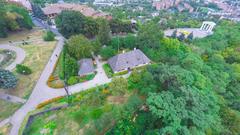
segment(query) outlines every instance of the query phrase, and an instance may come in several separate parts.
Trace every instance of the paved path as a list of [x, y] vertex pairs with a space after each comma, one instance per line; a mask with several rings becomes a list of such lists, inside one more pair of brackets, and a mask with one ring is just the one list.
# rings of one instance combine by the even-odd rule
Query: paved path
[[8, 94], [0, 93], [0, 99], [4, 99], [3, 100], [15, 103], [22, 103], [22, 104], [26, 102], [26, 100], [18, 97], [14, 96]]
[[7, 67], [4, 69], [12, 71], [16, 66], [17, 64], [21, 64], [24, 60], [26, 56], [25, 51], [21, 48], [5, 44], [6, 45], [0, 45], [0, 49], [5, 49], [10, 50], [16, 52], [16, 59]]
[[10, 118], [8, 118], [0, 122], [0, 128], [4, 126], [10, 122]]

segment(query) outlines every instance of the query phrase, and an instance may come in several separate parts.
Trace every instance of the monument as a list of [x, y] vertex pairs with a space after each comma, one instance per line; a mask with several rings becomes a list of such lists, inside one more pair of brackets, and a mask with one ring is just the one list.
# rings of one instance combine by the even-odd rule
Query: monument
[[200, 29], [201, 30], [209, 32], [212, 32], [213, 28], [216, 26], [216, 23], [208, 21], [204, 21]]
[[203, 25], [199, 28], [183, 28], [171, 29], [164, 31], [164, 35], [167, 37], [172, 37], [174, 31], [178, 32], [176, 33], [177, 37], [181, 35], [182, 34], [186, 35], [185, 36], [185, 38], [189, 36], [188, 35], [192, 33], [193, 34], [193, 38], [203, 38], [213, 34], [213, 30], [216, 25], [216, 23], [208, 21], [205, 21], [201, 24]]

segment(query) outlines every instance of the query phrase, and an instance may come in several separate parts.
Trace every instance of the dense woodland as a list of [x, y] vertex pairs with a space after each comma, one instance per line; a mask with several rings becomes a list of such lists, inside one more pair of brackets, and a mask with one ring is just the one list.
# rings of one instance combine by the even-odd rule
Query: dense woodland
[[1, 2], [0, 3], [0, 37], [6, 37], [8, 34], [8, 32], [12, 32], [21, 30], [22, 29], [31, 29], [33, 25], [32, 21], [29, 15], [27, 10], [24, 8], [23, 8], [18, 5]]
[[[156, 63], [150, 66], [145, 70], [140, 73], [133, 73], [129, 79], [130, 87], [137, 90], [138, 94], [144, 97], [144, 103], [139, 102], [139, 106], [127, 116], [120, 120], [114, 128], [107, 133], [110, 134], [180, 134], [184, 135], [191, 134], [228, 134], [237, 135], [240, 131], [240, 122], [239, 103], [240, 99], [239, 84], [239, 58], [240, 29], [240, 25], [232, 22], [225, 21], [221, 21], [218, 25], [213, 35], [203, 39], [197, 39], [188, 43], [180, 42], [176, 39], [163, 38], [156, 34], [162, 32], [152, 32], [158, 28], [152, 29], [141, 29], [145, 32], [139, 32], [138, 39], [138, 47], [142, 49]], [[138, 109], [144, 106], [148, 109]], [[141, 37], [145, 37], [144, 41]]]

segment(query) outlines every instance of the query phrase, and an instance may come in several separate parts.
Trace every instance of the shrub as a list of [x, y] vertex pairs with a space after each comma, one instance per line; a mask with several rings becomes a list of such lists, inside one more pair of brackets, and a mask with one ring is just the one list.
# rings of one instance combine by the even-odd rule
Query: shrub
[[116, 54], [116, 51], [110, 46], [106, 47], [105, 47], [101, 49], [100, 54], [103, 59], [106, 60], [112, 57]]
[[113, 72], [110, 66], [108, 65], [110, 64], [105, 64], [104, 63], [103, 68], [108, 78], [111, 78], [113, 76]]
[[24, 65], [18, 64], [17, 64], [16, 68], [16, 72], [20, 74], [27, 75], [31, 74], [32, 72], [30, 68]]
[[43, 37], [44, 41], [54, 41], [55, 39], [55, 34], [52, 32], [48, 30], [48, 31], [45, 32]]
[[39, 104], [38, 104], [36, 108], [39, 109], [47, 105], [60, 100], [65, 97], [61, 96], [60, 96], [49, 100], [47, 100]]
[[120, 72], [114, 74], [113, 76], [119, 76], [123, 75], [128, 74], [128, 70]]
[[17, 81], [18, 81], [15, 75], [11, 72], [7, 70], [0, 69], [0, 88], [5, 89], [15, 88], [17, 85]]
[[100, 118], [103, 113], [102, 109], [95, 109], [90, 113], [92, 114], [90, 114], [92, 119], [96, 119]]
[[68, 85], [73, 85], [78, 83], [79, 81], [78, 76], [71, 76], [68, 80], [68, 82], [67, 80]]

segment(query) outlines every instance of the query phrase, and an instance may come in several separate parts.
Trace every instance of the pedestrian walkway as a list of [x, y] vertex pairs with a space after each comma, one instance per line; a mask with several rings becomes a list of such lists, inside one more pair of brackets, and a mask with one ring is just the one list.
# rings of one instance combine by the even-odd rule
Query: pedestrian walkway
[[24, 60], [26, 56], [26, 54], [24, 50], [22, 48], [18, 47], [5, 44], [4, 45], [0, 45], [0, 49], [9, 50], [14, 51], [16, 54], [16, 59], [7, 67], [4, 69], [12, 71], [14, 68], [15, 70], [15, 68], [17, 64], [21, 64]]
[[10, 118], [8, 118], [0, 122], [0, 128], [4, 126], [10, 122]]
[[16, 103], [22, 103], [22, 104], [26, 102], [26, 100], [18, 97], [14, 96], [8, 94], [0, 93], [0, 99], [2, 99], [9, 102]]

